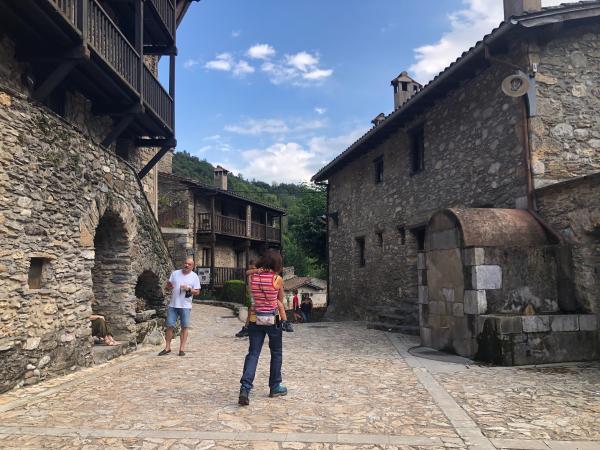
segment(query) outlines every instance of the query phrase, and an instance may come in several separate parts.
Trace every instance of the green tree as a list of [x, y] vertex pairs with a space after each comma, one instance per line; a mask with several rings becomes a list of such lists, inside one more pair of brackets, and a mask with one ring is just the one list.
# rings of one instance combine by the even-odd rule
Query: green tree
[[290, 234], [297, 245], [305, 250], [307, 255], [315, 259], [317, 263], [324, 266], [326, 262], [326, 244], [327, 240], [326, 231], [326, 189], [322, 186], [311, 185], [313, 186], [307, 186], [297, 202], [290, 210], [289, 225]]

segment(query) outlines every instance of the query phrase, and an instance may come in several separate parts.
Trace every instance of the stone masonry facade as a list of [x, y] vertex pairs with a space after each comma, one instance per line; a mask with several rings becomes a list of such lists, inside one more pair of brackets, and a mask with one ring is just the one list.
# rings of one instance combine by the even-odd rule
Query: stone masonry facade
[[[491, 61], [487, 68], [474, 70], [473, 75], [433, 104], [358, 157], [329, 174], [329, 212], [336, 218], [329, 220], [330, 297], [336, 316], [362, 317], [369, 306], [392, 305], [418, 298], [417, 254], [422, 246], [422, 231], [434, 212], [441, 209], [462, 207], [525, 208], [527, 191], [523, 130], [524, 103], [522, 98], [511, 99], [500, 91], [501, 81], [512, 72], [512, 67]], [[595, 190], [587, 191], [593, 181], [589, 180], [566, 187], [544, 188], [549, 185], [596, 174], [600, 171], [600, 89], [600, 37], [595, 26], [571, 24], [543, 39], [531, 38], [511, 47], [502, 59], [524, 65], [535, 63], [537, 67], [536, 82], [537, 114], [527, 120], [534, 194], [540, 216], [565, 237], [566, 252], [560, 252], [562, 278], [571, 277], [578, 304], [572, 312], [598, 312], [598, 216]], [[411, 173], [411, 134], [418, 125], [424, 128], [424, 170]], [[375, 180], [375, 165], [380, 157], [383, 162], [383, 181]], [[362, 238], [364, 242], [364, 265], [358, 260]]]
[[[330, 296], [337, 315], [361, 316], [368, 305], [394, 304], [403, 298], [416, 302], [418, 237], [411, 230], [426, 223], [433, 212], [442, 208], [458, 206], [479, 206], [514, 207], [516, 200], [526, 195], [520, 115], [521, 107], [519, 101], [507, 97], [497, 88], [508, 73], [504, 67], [491, 66], [458, 90], [451, 92], [421, 117], [415, 117], [413, 123], [397, 131], [381, 144], [333, 174], [329, 180], [329, 213], [338, 213], [338, 222], [329, 221]], [[414, 126], [423, 124], [425, 145], [424, 170], [411, 175], [410, 133]], [[375, 182], [373, 160], [383, 156], [383, 182]], [[358, 260], [357, 238], [365, 238], [365, 265], [361, 267]]]
[[92, 341], [89, 317], [92, 313], [105, 315], [118, 341], [135, 342], [139, 325], [136, 321], [136, 288], [141, 292], [139, 280], [154, 280], [152, 290], [157, 297], [173, 266], [150, 204], [131, 164], [116, 155], [114, 149], [105, 149], [96, 144], [99, 136], [104, 136], [109, 124], [91, 114], [89, 102], [76, 93], [69, 94], [65, 117], [60, 117], [44, 106], [29, 101], [27, 89], [19, 82], [23, 67], [14, 61], [12, 43], [5, 38], [0, 46], [0, 228], [0, 355], [0, 392], [18, 384], [32, 384], [48, 376], [63, 373], [73, 367], [91, 364]]

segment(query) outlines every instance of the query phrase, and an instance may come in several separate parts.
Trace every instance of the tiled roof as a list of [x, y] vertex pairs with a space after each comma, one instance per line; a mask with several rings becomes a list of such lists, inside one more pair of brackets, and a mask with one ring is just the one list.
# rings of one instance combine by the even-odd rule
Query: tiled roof
[[288, 212], [285, 209], [249, 198], [245, 196], [228, 191], [220, 189], [214, 186], [195, 180], [168, 173], [162, 172], [159, 173], [159, 177], [170, 178], [182, 183], [184, 183], [192, 187], [214, 192], [220, 195], [222, 195], [245, 201], [245, 202], [256, 205], [281, 213], [284, 215]]
[[573, 18], [576, 19], [581, 18], [580, 11], [599, 9], [593, 15], [600, 15], [600, 0], [584, 0], [581, 1], [543, 8], [539, 11], [528, 13], [518, 16], [513, 16], [509, 20], [501, 22], [499, 26], [493, 30], [465, 52], [424, 86], [421, 90], [411, 97], [407, 102], [387, 116], [385, 120], [377, 126], [372, 128], [368, 131], [333, 160], [321, 169], [312, 177], [313, 181], [324, 181], [335, 167], [371, 138], [380, 132], [395, 119], [402, 115], [429, 95], [433, 90], [450, 76], [458, 66], [468, 63], [474, 55], [484, 50], [484, 46], [501, 37], [517, 25], [531, 27], [560, 22]]
[[324, 290], [323, 285], [327, 283], [322, 280], [309, 277], [294, 277], [284, 281], [284, 290], [288, 291], [289, 290], [297, 289], [303, 286], [307, 285], [319, 290]]

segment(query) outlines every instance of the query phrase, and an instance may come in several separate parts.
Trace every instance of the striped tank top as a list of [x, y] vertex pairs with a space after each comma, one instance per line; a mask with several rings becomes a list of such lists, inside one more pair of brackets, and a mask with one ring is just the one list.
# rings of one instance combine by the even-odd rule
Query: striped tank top
[[278, 294], [279, 289], [275, 287], [275, 283], [277, 275], [272, 272], [264, 272], [266, 273], [254, 274], [251, 277], [251, 292], [256, 311], [260, 313], [274, 311], [277, 307]]

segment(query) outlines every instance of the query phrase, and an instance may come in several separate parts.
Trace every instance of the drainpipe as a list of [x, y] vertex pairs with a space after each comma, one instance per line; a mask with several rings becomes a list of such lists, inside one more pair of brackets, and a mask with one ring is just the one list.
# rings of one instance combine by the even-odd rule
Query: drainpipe
[[522, 117], [522, 127], [523, 149], [526, 174], [526, 184], [527, 210], [544, 229], [544, 230], [554, 238], [558, 244], [563, 245], [564, 243], [564, 238], [536, 212], [535, 195], [533, 184], [533, 178], [531, 158], [531, 143], [529, 137], [529, 122], [527, 110], [527, 95], [523, 97], [523, 102], [521, 103]]
[[[535, 86], [532, 86], [529, 91], [522, 97], [523, 101], [521, 104], [521, 123], [523, 147], [523, 154], [525, 166], [527, 210], [544, 229], [549, 234], [555, 239], [558, 244], [564, 245], [564, 238], [549, 225], [536, 211], [535, 196], [533, 184], [533, 179], [531, 159], [531, 144], [529, 138], [529, 115], [535, 115], [535, 111], [531, 111], [530, 108], [535, 110]], [[484, 58], [492, 63], [496, 63], [504, 65], [517, 70], [524, 75], [528, 75], [530, 79], [534, 82], [529, 70], [521, 67], [511, 62], [493, 56], [490, 51], [489, 46], [485, 44], [484, 49]]]

